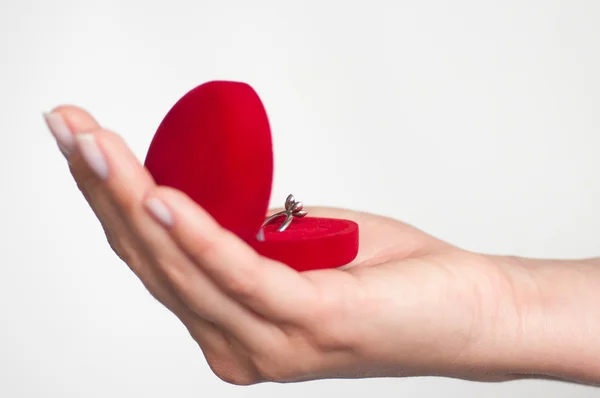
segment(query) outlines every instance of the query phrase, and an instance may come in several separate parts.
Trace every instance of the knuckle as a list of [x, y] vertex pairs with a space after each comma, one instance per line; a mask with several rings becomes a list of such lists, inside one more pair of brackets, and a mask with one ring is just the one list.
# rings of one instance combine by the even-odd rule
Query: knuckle
[[91, 178], [90, 176], [80, 172], [80, 170], [76, 167], [72, 167], [71, 171], [73, 176], [75, 179], [78, 188], [83, 195], [90, 203], [93, 198], [91, 194], [100, 186], [100, 181], [95, 178]]
[[249, 258], [243, 261], [245, 263], [235, 268], [235, 272], [229, 272], [224, 275], [224, 282], [231, 294], [242, 300], [255, 300], [260, 294], [261, 289], [259, 265], [257, 264], [255, 259]]
[[106, 228], [104, 228], [107, 241], [110, 247], [117, 256], [123, 261], [129, 264], [130, 260], [130, 256], [128, 252], [123, 248], [122, 239], [120, 238], [116, 238], [114, 234], [112, 234], [110, 230]]
[[187, 293], [191, 289], [193, 295], [194, 289], [190, 282], [190, 276], [185, 266], [177, 259], [172, 259], [159, 253], [154, 253], [153, 263], [158, 271], [162, 273], [167, 281], [168, 281], [177, 289]]
[[141, 262], [139, 253], [128, 238], [121, 235], [113, 233], [109, 228], [104, 227], [105, 235], [108, 243], [110, 247], [120, 260], [127, 264], [137, 275], [139, 275]]
[[256, 356], [252, 357], [252, 364], [260, 378], [261, 379], [268, 382], [285, 382], [293, 379], [294, 375], [290, 368], [289, 361], [289, 356], [287, 360], [279, 360], [276, 358], [283, 358], [272, 353], [267, 356]]
[[242, 267], [234, 272], [226, 276], [225, 283], [230, 292], [239, 299], [251, 299], [256, 297], [258, 293], [258, 280], [255, 272], [247, 267]]
[[354, 349], [356, 345], [348, 332], [338, 327], [333, 327], [329, 324], [324, 324], [323, 324], [312, 332], [313, 342], [321, 349], [327, 351], [345, 351]]
[[320, 300], [320, 305], [314, 306], [315, 310], [311, 314], [307, 323], [306, 329], [314, 344], [321, 349], [328, 351], [337, 351], [352, 350], [357, 346], [356, 329], [360, 326], [348, 327], [347, 319], [351, 316], [346, 313], [345, 309], [350, 307], [359, 308], [356, 303], [335, 303], [330, 299]]
[[303, 375], [309, 374], [316, 369], [313, 369], [314, 362], [311, 358], [311, 353], [313, 349], [312, 344], [307, 341], [305, 333], [297, 328], [285, 329], [281, 335], [273, 335], [269, 342], [262, 345], [260, 349], [255, 350], [251, 352], [248, 358], [255, 372], [261, 380], [269, 382], [289, 382], [294, 381]]
[[189, 249], [189, 253], [192, 259], [196, 262], [200, 264], [210, 263], [214, 262], [214, 258], [218, 258], [218, 252], [217, 244], [214, 240], [205, 238], [206, 237], [201, 237], [195, 241], [195, 245]]
[[134, 253], [131, 249], [127, 247], [127, 243], [123, 242], [123, 238], [115, 238], [111, 235], [107, 235], [107, 240], [111, 248], [116, 255], [124, 262], [131, 266], [132, 266], [136, 263]]
[[137, 196], [126, 196], [124, 197], [119, 197], [114, 199], [117, 204], [118, 204], [119, 210], [124, 216], [128, 219], [134, 216], [142, 211], [141, 208], [140, 201]]

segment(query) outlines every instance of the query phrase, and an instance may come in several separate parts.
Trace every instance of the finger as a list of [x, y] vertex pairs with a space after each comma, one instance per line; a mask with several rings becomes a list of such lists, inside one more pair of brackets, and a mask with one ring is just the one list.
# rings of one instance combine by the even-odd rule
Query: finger
[[[65, 156], [69, 159], [71, 172], [80, 189], [99, 220], [110, 244], [120, 258], [126, 262], [154, 297], [177, 315], [182, 317], [190, 315], [185, 313], [184, 306], [168, 288], [161, 283], [155, 272], [147, 266], [148, 262], [144, 260], [144, 254], [139, 251], [135, 240], [119, 212], [118, 208], [96, 182], [97, 179], [77, 151], [75, 136], [88, 131], [98, 130], [100, 127], [96, 120], [83, 109], [72, 106], [60, 106], [45, 116], [49, 128], [56, 139], [59, 147]], [[150, 182], [146, 180], [146, 190], [149, 186]]]
[[45, 113], [44, 117], [49, 129], [56, 140], [59, 148], [65, 157], [69, 158], [75, 151], [76, 147], [75, 139], [74, 135], [83, 132], [96, 128], [101, 128], [96, 120], [83, 109], [73, 106], [62, 105], [56, 108], [49, 113]]
[[[120, 213], [119, 208], [112, 200], [99, 183], [93, 171], [87, 166], [85, 161], [77, 150], [76, 135], [92, 131], [98, 131], [101, 127], [94, 117], [81, 108], [73, 106], [59, 106], [49, 114], [45, 115], [48, 126], [56, 139], [59, 147], [69, 162], [71, 173], [99, 220], [111, 245], [117, 253], [131, 268], [151, 294], [160, 302], [172, 311], [185, 325], [206, 354], [215, 351], [223, 353], [227, 350], [228, 345], [219, 329], [209, 322], [199, 318], [185, 305], [173, 291], [171, 287], [159, 279], [157, 271], [148, 266], [151, 262], [147, 260], [147, 254], [140, 249], [141, 245], [136, 238]], [[141, 176], [136, 187], [139, 190], [148, 190], [153, 184], [152, 179], [147, 176]]]
[[[69, 160], [71, 171], [81, 191], [101, 223], [103, 228], [112, 247], [116, 249], [127, 249], [133, 244], [129, 241], [131, 237], [127, 231], [127, 227], [113, 202], [98, 184], [98, 181], [77, 150], [75, 137], [87, 131], [99, 130], [100, 126], [93, 117], [81, 108], [70, 106], [60, 106], [50, 113], [45, 115], [48, 126], [57, 140], [58, 145]], [[125, 260], [135, 255], [135, 253], [127, 253], [117, 252], [119, 256]], [[138, 261], [128, 261], [129, 265], [137, 265]], [[144, 181], [149, 187], [152, 181]], [[138, 275], [141, 270], [133, 269]]]
[[222, 291], [177, 245], [163, 228], [151, 217], [147, 215], [147, 220], [138, 220], [142, 238], [152, 255], [156, 264], [174, 288], [179, 297], [187, 304], [190, 309], [203, 318], [230, 332], [251, 349], [256, 349], [270, 345], [283, 336], [279, 330], [260, 316], [245, 308]]
[[122, 215], [142, 244], [159, 271], [174, 288], [175, 293], [199, 316], [227, 329], [252, 346], [264, 345], [267, 339], [272, 339], [276, 331], [262, 319], [246, 309], [219, 290], [175, 243], [164, 229], [144, 209], [142, 200], [153, 185], [148, 183], [148, 172], [131, 153], [123, 141], [114, 134], [103, 131], [93, 131], [77, 136], [78, 149], [105, 191], [118, 206]]
[[310, 312], [316, 303], [316, 291], [310, 281], [301, 274], [282, 264], [265, 258], [259, 255], [236, 236], [223, 228], [199, 206], [183, 193], [169, 188], [159, 187], [146, 201], [147, 207], [166, 228], [169, 233], [185, 252], [223, 289], [230, 295], [264, 316], [285, 321], [297, 321], [310, 316]]
[[43, 115], [48, 127], [55, 139], [59, 148], [69, 163], [70, 170], [79, 188], [88, 202], [92, 199], [87, 184], [92, 174], [86, 167], [76, 167], [81, 165], [81, 158], [76, 152], [76, 145], [75, 136], [86, 131], [100, 128], [100, 126], [94, 118], [81, 108], [63, 105], [56, 108], [51, 112]]

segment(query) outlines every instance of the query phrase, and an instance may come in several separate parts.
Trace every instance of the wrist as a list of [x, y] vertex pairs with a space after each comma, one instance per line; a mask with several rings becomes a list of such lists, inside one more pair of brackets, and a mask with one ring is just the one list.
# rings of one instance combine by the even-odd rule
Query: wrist
[[590, 383], [598, 383], [600, 379], [600, 320], [600, 265], [599, 259], [564, 261], [527, 259], [523, 258], [488, 256], [505, 273], [509, 281], [514, 309], [513, 319], [509, 324], [499, 328], [500, 333], [504, 333], [512, 342], [511, 348], [503, 353], [501, 361], [506, 367], [507, 372], [516, 377], [531, 375], [552, 377]]
[[513, 281], [505, 266], [490, 257], [458, 250], [451, 250], [435, 255], [406, 260], [400, 265], [392, 265], [381, 269], [385, 274], [385, 283], [379, 286], [374, 295], [377, 299], [359, 308], [368, 308], [369, 317], [368, 330], [361, 327], [360, 352], [365, 353], [369, 362], [378, 364], [388, 372], [384, 375], [403, 376], [441, 376], [483, 381], [501, 381], [520, 377], [514, 373], [528, 372], [531, 368], [523, 351], [519, 312], [515, 305]]

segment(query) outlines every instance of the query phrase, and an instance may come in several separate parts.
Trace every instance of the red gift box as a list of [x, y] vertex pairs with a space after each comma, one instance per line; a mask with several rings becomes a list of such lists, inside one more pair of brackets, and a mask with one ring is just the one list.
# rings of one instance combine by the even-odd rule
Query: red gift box
[[165, 116], [152, 141], [146, 158], [145, 165], [158, 184], [175, 188], [185, 193], [215, 218], [221, 225], [234, 233], [263, 255], [282, 262], [299, 271], [339, 267], [350, 263], [358, 254], [358, 224], [349, 220], [309, 217], [295, 218], [287, 229], [281, 232], [276, 230], [284, 218], [262, 227], [267, 215], [273, 176], [273, 155], [270, 125], [265, 109], [259, 97], [252, 87], [244, 83], [221, 81], [213, 81], [198, 86], [182, 97]]

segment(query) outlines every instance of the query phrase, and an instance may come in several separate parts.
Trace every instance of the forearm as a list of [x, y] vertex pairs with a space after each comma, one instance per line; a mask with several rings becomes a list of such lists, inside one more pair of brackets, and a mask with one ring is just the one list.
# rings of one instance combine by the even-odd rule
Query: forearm
[[600, 259], [594, 259], [571, 261], [539, 260], [510, 257], [489, 257], [508, 273], [512, 282], [518, 319], [518, 352], [514, 362], [510, 361], [516, 377], [529, 374], [559, 378], [600, 385]]

